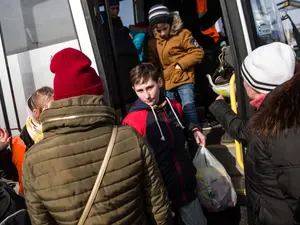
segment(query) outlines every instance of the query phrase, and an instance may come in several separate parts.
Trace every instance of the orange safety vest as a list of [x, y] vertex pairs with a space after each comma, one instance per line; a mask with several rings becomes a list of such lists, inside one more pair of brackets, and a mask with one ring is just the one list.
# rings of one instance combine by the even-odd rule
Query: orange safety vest
[[[218, 42], [220, 38], [220, 34], [217, 31], [215, 27], [215, 25], [213, 25], [213, 26], [205, 30], [201, 30], [202, 34], [210, 36], [214, 41], [216, 43]], [[197, 12], [199, 16], [202, 15], [202, 16], [208, 11], [207, 4], [207, 0], [197, 0]]]
[[204, 14], [208, 11], [207, 6], [207, 0], [197, 0], [197, 11], [198, 15]]
[[205, 30], [201, 31], [204, 35], [207, 35], [211, 37], [214, 41], [216, 43], [219, 41], [220, 37], [220, 35], [216, 29], [215, 25], [213, 25], [213, 26]]
[[23, 186], [22, 181], [22, 168], [25, 156], [26, 148], [26, 146], [20, 136], [16, 136], [12, 138], [12, 161], [16, 167], [18, 172], [19, 182], [20, 187], [19, 192], [20, 194], [24, 194]]

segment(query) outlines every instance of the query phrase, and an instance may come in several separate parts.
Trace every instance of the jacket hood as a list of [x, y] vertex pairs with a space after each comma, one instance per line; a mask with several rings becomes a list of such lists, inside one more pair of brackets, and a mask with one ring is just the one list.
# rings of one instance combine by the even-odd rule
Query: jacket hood
[[44, 135], [46, 136], [48, 132], [52, 131], [56, 133], [68, 133], [76, 131], [84, 130], [88, 130], [97, 124], [97, 125], [102, 124], [108, 125], [109, 124], [115, 124], [115, 110], [107, 105], [105, 101], [103, 96], [97, 96], [88, 95], [84, 96], [74, 97], [51, 102], [50, 109], [46, 109], [41, 116], [41, 121], [43, 128]]
[[171, 25], [170, 35], [172, 36], [176, 35], [182, 30], [183, 26], [184, 25], [182, 20], [179, 14], [178, 14], [174, 12], [170, 13], [172, 14], [173, 18]]
[[137, 99], [130, 110], [129, 109], [129, 113], [143, 110], [149, 110], [150, 108], [150, 106], [149, 106], [142, 101], [143, 100]]
[[164, 141], [165, 141], [165, 137], [162, 129], [160, 124], [159, 123], [157, 115], [156, 109], [158, 109], [166, 107], [166, 105], [169, 105], [170, 108], [179, 125], [183, 130], [184, 128], [184, 127], [178, 117], [171, 102], [170, 101], [165, 95], [163, 91], [161, 91], [160, 94], [160, 99], [157, 105], [153, 106], [149, 106], [143, 102], [139, 99], [136, 101], [134, 105], [131, 109], [129, 113], [144, 110], [151, 110], [153, 114], [154, 118], [158, 128], [161, 135], [161, 140]]
[[[132, 112], [134, 112], [144, 110], [151, 110], [151, 107], [142, 101], [143, 100], [137, 99], [130, 110], [129, 109], [129, 113]], [[166, 97], [163, 90], [160, 90], [160, 94], [159, 101], [158, 105], [165, 101], [165, 97]]]
[[[172, 20], [170, 32], [170, 36], [174, 36], [178, 34], [182, 29], [184, 24], [183, 23], [182, 19], [181, 19], [180, 15], [174, 12], [171, 13], [172, 19]], [[160, 36], [156, 33], [154, 34], [155, 38], [160, 39]]]

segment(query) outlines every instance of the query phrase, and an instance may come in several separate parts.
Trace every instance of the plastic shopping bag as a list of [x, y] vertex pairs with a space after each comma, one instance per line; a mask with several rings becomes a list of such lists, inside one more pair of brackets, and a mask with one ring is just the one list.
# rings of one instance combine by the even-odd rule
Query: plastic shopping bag
[[232, 184], [230, 177], [223, 166], [215, 157], [210, 151], [203, 146], [200, 146], [198, 150], [193, 161], [193, 163], [197, 170], [196, 176], [197, 182], [197, 192], [200, 202], [205, 209], [211, 212], [216, 212], [224, 210], [227, 208], [232, 207], [236, 205], [237, 197], [236, 193]]

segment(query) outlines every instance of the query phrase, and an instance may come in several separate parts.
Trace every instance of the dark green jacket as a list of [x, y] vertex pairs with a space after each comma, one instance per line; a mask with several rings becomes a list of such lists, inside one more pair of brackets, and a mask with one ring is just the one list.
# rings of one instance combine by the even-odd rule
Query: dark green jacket
[[[52, 224], [76, 225], [87, 202], [103, 160], [115, 121], [114, 110], [104, 104], [103, 96], [81, 96], [52, 102], [51, 107], [43, 112], [41, 119], [43, 125], [44, 139], [27, 151], [23, 169], [23, 178], [26, 201], [31, 220], [33, 225]], [[140, 225], [153, 224], [169, 224], [170, 208], [165, 189], [153, 156], [138, 134], [131, 127], [119, 127], [112, 155], [102, 183], [85, 225], [94, 224], [104, 225], [115, 224], [136, 224]]]

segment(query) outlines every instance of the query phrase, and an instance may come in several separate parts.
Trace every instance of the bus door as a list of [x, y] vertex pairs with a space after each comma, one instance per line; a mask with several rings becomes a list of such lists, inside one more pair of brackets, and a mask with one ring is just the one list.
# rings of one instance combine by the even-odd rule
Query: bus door
[[[52, 87], [54, 75], [50, 70], [50, 61], [54, 54], [64, 48], [70, 47], [78, 49], [84, 52], [92, 60], [92, 65], [99, 74], [99, 68], [100, 61], [96, 60], [96, 57], [92, 47], [90, 35], [88, 31], [85, 18], [80, 1], [73, 0], [69, 2], [68, 0], [17, 0], [13, 1], [9, 0], [0, 0], [0, 7], [1, 34], [0, 47], [0, 66], [2, 94], [0, 89], [0, 95], [2, 110], [2, 114], [0, 120], [0, 126], [9, 128], [13, 131], [13, 135], [17, 135], [19, 130], [25, 125], [27, 114], [27, 99], [35, 90], [43, 86], [48, 86]], [[105, 85], [105, 76], [102, 81]]]
[[[9, 71], [8, 64], [3, 37], [1, 26], [1, 22], [0, 25], [0, 102], [1, 106], [0, 117], [0, 126], [3, 130], [5, 128], [8, 130], [10, 137], [13, 129], [19, 131], [20, 127], [20, 123], [19, 118], [16, 112], [16, 104], [13, 97], [9, 95], [4, 95], [3, 87], [4, 89], [5, 87], [5, 91], [8, 91], [13, 94], [11, 85], [11, 81]], [[8, 119], [13, 119], [8, 117], [8, 112], [10, 113], [14, 113], [15, 117], [14, 116], [16, 124], [14, 123]], [[7, 106], [9, 107], [7, 110]], [[6, 103], [7, 101], [8, 105]]]
[[[111, 106], [117, 109], [118, 116], [125, 115], [125, 104], [119, 88], [121, 85], [120, 80], [116, 78], [118, 78], [120, 73], [117, 52], [115, 41], [115, 37], [112, 29], [112, 21], [107, 19], [108, 17], [109, 11], [106, 10], [105, 1], [93, 0], [89, 1], [85, 0], [79, 0], [77, 4], [81, 5], [86, 20], [86, 24], [88, 28], [91, 39], [93, 50], [98, 53], [97, 61], [102, 62], [101, 75], [105, 77], [107, 81], [107, 92], [109, 92]], [[74, 4], [74, 1], [70, 0], [70, 5]], [[74, 19], [77, 15], [73, 13]]]
[[[119, 17], [112, 17], [110, 9], [109, 1], [99, 0], [69, 0], [70, 5], [74, 5], [74, 11], [72, 8], [73, 18], [76, 18], [75, 4], [81, 5], [83, 11], [90, 35], [94, 35], [92, 39], [93, 50], [99, 52], [99, 60], [103, 65], [101, 73], [106, 77], [111, 102], [111, 106], [115, 108], [117, 112], [117, 120], [119, 120], [125, 116], [131, 104], [136, 100], [136, 96], [131, 87], [129, 76], [130, 74], [130, 70], [139, 63], [139, 59], [137, 51], [131, 39], [130, 32], [127, 26], [131, 23], [134, 23], [134, 15], [133, 4], [131, 0], [120, 0]], [[128, 22], [128, 21], [132, 16], [132, 21]], [[126, 12], [123, 15], [122, 12]]]

